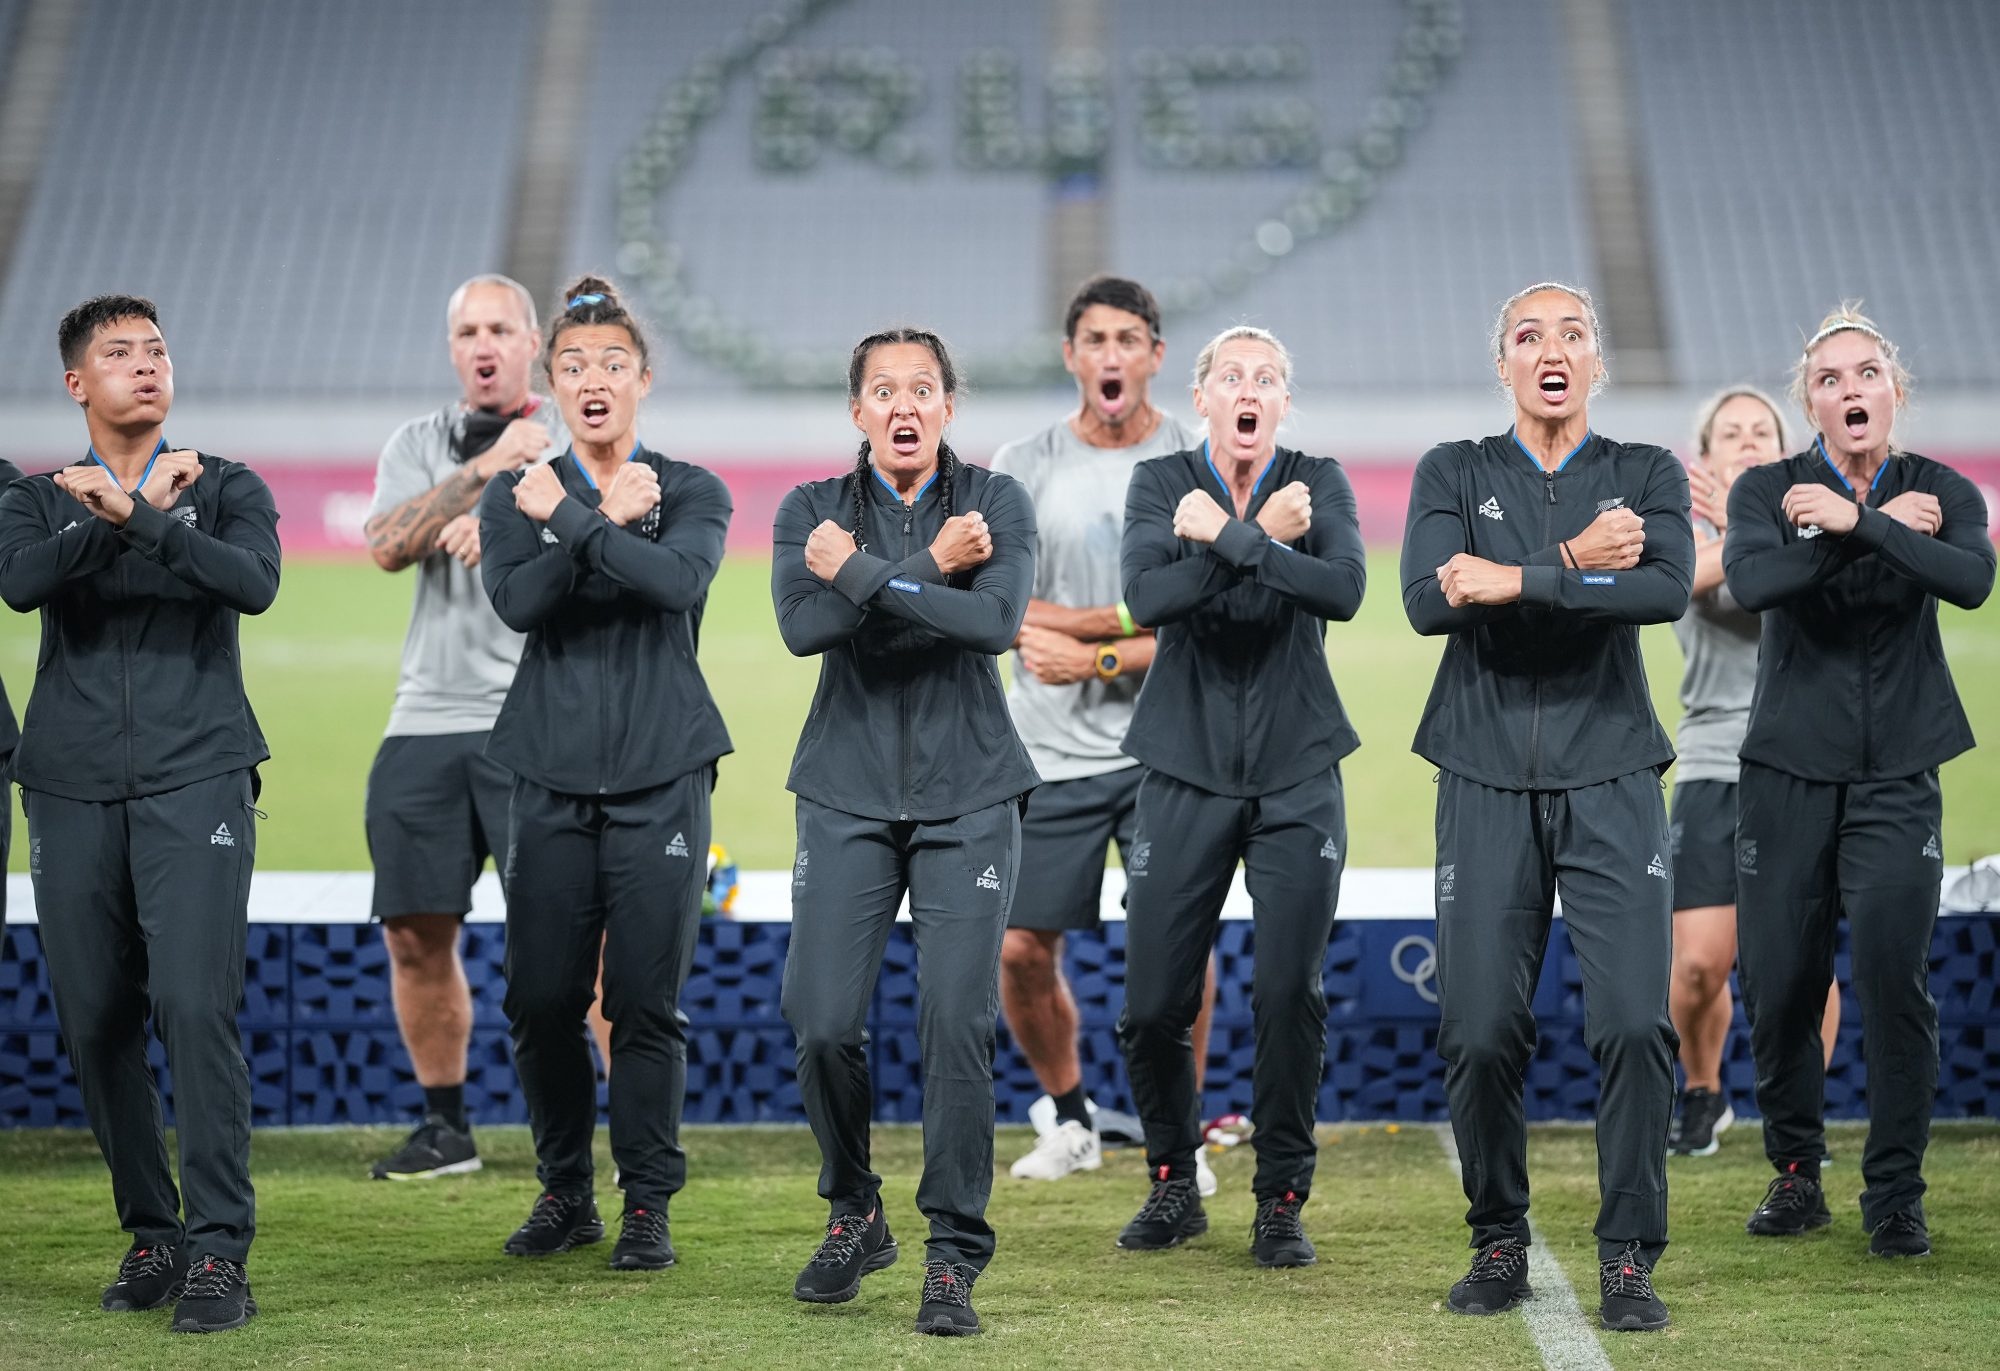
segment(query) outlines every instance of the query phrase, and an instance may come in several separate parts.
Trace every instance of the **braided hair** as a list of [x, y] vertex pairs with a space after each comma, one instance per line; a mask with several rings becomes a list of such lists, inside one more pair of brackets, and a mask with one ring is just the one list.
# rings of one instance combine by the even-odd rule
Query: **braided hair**
[[[904, 326], [879, 331], [862, 339], [853, 349], [848, 369], [848, 397], [851, 403], [859, 399], [868, 358], [878, 347], [903, 344], [922, 346], [932, 353], [938, 365], [941, 383], [947, 396], [956, 395], [959, 377], [943, 340], [933, 331]], [[853, 534], [859, 545], [864, 539], [867, 481], [871, 475], [871, 446], [864, 436], [859, 446], [855, 468], [850, 474], [855, 520]], [[941, 437], [938, 447], [938, 473], [944, 517], [949, 520], [955, 513], [955, 482], [962, 462]]]
[[563, 307], [551, 321], [546, 335], [542, 359], [545, 373], [553, 378], [553, 360], [558, 339], [568, 329], [590, 326], [621, 326], [630, 336], [642, 367], [648, 366], [648, 348], [638, 321], [623, 303], [615, 287], [606, 278], [584, 274], [562, 292]]

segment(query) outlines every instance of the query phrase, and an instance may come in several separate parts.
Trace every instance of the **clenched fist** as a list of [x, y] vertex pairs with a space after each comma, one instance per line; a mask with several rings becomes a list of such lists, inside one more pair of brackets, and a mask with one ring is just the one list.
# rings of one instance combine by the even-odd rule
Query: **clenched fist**
[[193, 450], [177, 450], [161, 453], [152, 464], [152, 469], [137, 494], [154, 508], [163, 511], [172, 507], [182, 493], [201, 476], [199, 453]]
[[992, 555], [993, 548], [991, 535], [982, 514], [977, 510], [945, 520], [929, 549], [940, 571], [946, 575], [985, 563]]
[[1934, 495], [1918, 491], [1908, 491], [1886, 502], [1880, 507], [1882, 512], [1920, 534], [1933, 537], [1942, 527], [1942, 507]]
[[1205, 544], [1211, 544], [1228, 522], [1230, 516], [1207, 492], [1199, 489], [1187, 494], [1179, 503], [1175, 512], [1173, 531], [1177, 537]]
[[514, 498], [517, 509], [532, 520], [546, 523], [556, 507], [566, 496], [559, 477], [551, 464], [543, 464], [528, 469], [515, 487]]
[[90, 465], [65, 468], [55, 474], [55, 483], [85, 507], [90, 514], [117, 527], [125, 526], [134, 508], [133, 497], [121, 488], [108, 469], [94, 462]]
[[612, 523], [624, 526], [640, 518], [660, 504], [661, 488], [657, 473], [648, 463], [628, 461], [622, 465], [605, 492], [600, 507], [600, 513]]
[[1643, 552], [1645, 540], [1643, 519], [1633, 511], [1622, 507], [1601, 512], [1584, 531], [1568, 541], [1568, 549], [1579, 570], [1625, 570], [1637, 566]]
[[806, 565], [813, 574], [828, 582], [832, 582], [845, 562], [858, 550], [853, 534], [841, 525], [831, 520], [825, 520], [817, 526], [809, 536], [805, 549]]
[[1295, 480], [1272, 494], [1258, 514], [1256, 521], [1269, 537], [1281, 543], [1290, 543], [1302, 537], [1310, 529], [1312, 514], [1310, 490], [1305, 483]]
[[1458, 553], [1436, 571], [1439, 583], [1448, 604], [1455, 609], [1470, 605], [1501, 605], [1517, 602], [1521, 595], [1522, 573], [1519, 567], [1501, 565], [1467, 553]]
[[1801, 528], [1816, 526], [1826, 532], [1841, 535], [1851, 532], [1858, 522], [1859, 507], [1852, 498], [1817, 483], [1800, 483], [1789, 488], [1782, 499], [1781, 508], [1785, 517], [1794, 527]]

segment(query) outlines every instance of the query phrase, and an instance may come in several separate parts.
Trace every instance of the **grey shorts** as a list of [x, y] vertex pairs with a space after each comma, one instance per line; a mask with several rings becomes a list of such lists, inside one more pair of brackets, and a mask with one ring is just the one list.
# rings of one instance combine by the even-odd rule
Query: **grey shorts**
[[371, 917], [377, 921], [414, 914], [466, 914], [472, 907], [471, 889], [488, 857], [504, 860], [513, 773], [484, 755], [487, 732], [440, 735], [391, 736], [384, 739], [370, 771], [365, 802], [365, 824], [374, 877]]
[[1096, 776], [1044, 783], [1031, 792], [1022, 826], [1021, 866], [1008, 927], [1049, 931], [1097, 929], [1108, 847], [1116, 841], [1122, 860], [1129, 856], [1135, 825], [1137, 793], [1144, 768], [1136, 765]]
[[1723, 781], [1695, 780], [1678, 783], [1674, 789], [1669, 831], [1675, 910], [1736, 905], [1736, 871], [1737, 784]]

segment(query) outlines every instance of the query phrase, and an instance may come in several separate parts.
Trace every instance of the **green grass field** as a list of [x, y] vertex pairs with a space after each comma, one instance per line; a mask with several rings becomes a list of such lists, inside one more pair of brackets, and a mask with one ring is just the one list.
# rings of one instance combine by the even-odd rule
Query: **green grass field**
[[[858, 1367], [985, 1366], [1528, 1368], [1542, 1364], [1522, 1317], [1470, 1321], [1445, 1314], [1440, 1299], [1465, 1264], [1462, 1196], [1430, 1128], [1324, 1130], [1318, 1189], [1306, 1214], [1324, 1260], [1304, 1272], [1258, 1272], [1246, 1256], [1249, 1157], [1226, 1152], [1210, 1236], [1178, 1254], [1122, 1254], [1110, 1242], [1145, 1188], [1136, 1157], [1046, 1189], [999, 1179], [991, 1212], [1003, 1246], [977, 1297], [990, 1334], [969, 1347], [911, 1335], [921, 1232], [911, 1200], [921, 1152], [914, 1131], [881, 1129], [877, 1154], [907, 1256], [848, 1306], [814, 1310], [789, 1299], [790, 1280], [817, 1237], [816, 1154], [805, 1130], [691, 1130], [691, 1187], [674, 1210], [682, 1267], [653, 1277], [608, 1272], [602, 1247], [527, 1266], [497, 1255], [535, 1193], [525, 1130], [484, 1131], [485, 1174], [416, 1188], [360, 1180], [395, 1138], [391, 1130], [262, 1131], [254, 1144], [262, 1230], [251, 1271], [264, 1311], [243, 1334], [175, 1339], [163, 1314], [103, 1316], [95, 1302], [121, 1251], [103, 1166], [87, 1134], [0, 1132], [0, 1367], [516, 1367], [538, 1359], [576, 1366]], [[1674, 1244], [1659, 1275], [1677, 1323], [1664, 1335], [1603, 1339], [1615, 1368], [1991, 1367], [2000, 1329], [2000, 1126], [1941, 1126], [1929, 1163], [1937, 1256], [1900, 1266], [1866, 1259], [1854, 1205], [1859, 1132], [1835, 1129], [1834, 1228], [1794, 1244], [1753, 1243], [1740, 1229], [1767, 1176], [1752, 1130], [1733, 1133], [1717, 1159], [1672, 1161]], [[245, 669], [271, 743], [259, 853], [264, 869], [363, 869], [362, 791], [392, 692], [411, 583], [357, 563], [292, 564], [276, 608], [243, 630]], [[718, 579], [703, 631], [703, 663], [737, 741], [716, 796], [716, 833], [746, 868], [784, 867], [792, 858], [791, 807], [782, 784], [817, 669], [784, 653], [771, 619], [764, 559], [732, 558]], [[1353, 862], [1374, 867], [1430, 863], [1431, 769], [1407, 751], [1439, 647], [1407, 630], [1390, 555], [1376, 557], [1371, 595], [1358, 621], [1329, 635], [1334, 670], [1365, 747], [1346, 764]], [[1593, 1148], [1588, 1130], [1556, 1126], [1534, 1132], [1535, 1215], [1589, 1312], [1595, 1305]], [[1973, 615], [1946, 611], [1946, 647], [1978, 733], [2000, 739], [2000, 603]], [[2000, 763], [1982, 751], [1946, 768], [1947, 855], [1954, 862], [2000, 849]], [[0, 665], [18, 707], [26, 699], [35, 653], [32, 621], [0, 620]], [[1680, 652], [1664, 628], [1645, 638], [1658, 708], [1671, 728]], [[1025, 1147], [1021, 1130], [1004, 1131], [1003, 1162]]]
[[[267, 616], [243, 624], [243, 655], [250, 691], [272, 749], [261, 806], [271, 817], [259, 830], [259, 866], [265, 869], [366, 869], [362, 809], [365, 780], [389, 708], [412, 589], [409, 577], [384, 574], [366, 562], [304, 562], [288, 565], [280, 598]], [[793, 856], [792, 808], [783, 781], [816, 678], [817, 662], [791, 658], [778, 639], [769, 599], [767, 560], [732, 556], [716, 581], [702, 633], [702, 663], [738, 748], [723, 764], [715, 802], [715, 834], [744, 868], [785, 868]], [[1362, 866], [1422, 866], [1433, 860], [1431, 768], [1408, 751], [1441, 645], [1411, 632], [1402, 613], [1394, 556], [1373, 557], [1369, 594], [1358, 619], [1328, 634], [1335, 677], [1364, 745], [1344, 766], [1349, 806], [1351, 863]], [[1956, 864], [2000, 847], [2000, 691], [1990, 685], [2000, 671], [2000, 597], [1975, 614], [1945, 609], [1945, 645], [1975, 729], [1989, 747], [1953, 762], [1944, 771], [1947, 857]], [[32, 676], [37, 628], [31, 617], [0, 617], [0, 667], [18, 709], [25, 703]], [[1676, 693], [1682, 657], [1669, 629], [1656, 628], [1644, 640], [1657, 706], [1670, 731], [1679, 712]]]
[[[0, 1367], [454, 1368], [459, 1367], [843, 1367], [1532, 1368], [1541, 1364], [1522, 1315], [1465, 1319], [1442, 1309], [1443, 1292], [1465, 1267], [1463, 1196], [1429, 1127], [1323, 1129], [1317, 1189], [1305, 1215], [1323, 1258], [1317, 1267], [1279, 1273], [1256, 1269], [1247, 1255], [1249, 1149], [1220, 1153], [1209, 1235], [1174, 1253], [1120, 1253], [1111, 1240], [1145, 1192], [1139, 1159], [1128, 1154], [1054, 1186], [999, 1180], [990, 1211], [1001, 1247], [975, 1298], [989, 1332], [969, 1345], [912, 1334], [923, 1235], [912, 1197], [921, 1152], [914, 1129], [878, 1129], [876, 1159], [904, 1257], [847, 1306], [807, 1307], [790, 1299], [790, 1281], [819, 1236], [815, 1151], [805, 1130], [690, 1129], [690, 1184], [673, 1209], [678, 1268], [646, 1276], [607, 1270], [603, 1245], [528, 1264], [497, 1251], [536, 1193], [525, 1129], [485, 1130], [486, 1172], [436, 1183], [396, 1187], [360, 1179], [393, 1137], [389, 1130], [261, 1131], [254, 1142], [261, 1231], [250, 1270], [262, 1311], [243, 1332], [202, 1339], [169, 1334], [165, 1312], [105, 1316], [95, 1304], [124, 1247], [110, 1212], [102, 1165], [88, 1136], [68, 1131], [0, 1135]], [[1936, 1256], [1897, 1264], [1868, 1258], [1853, 1202], [1858, 1131], [1833, 1130], [1832, 1228], [1790, 1243], [1746, 1238], [1741, 1220], [1762, 1193], [1766, 1171], [1751, 1131], [1732, 1133], [1716, 1158], [1670, 1162], [1674, 1242], [1657, 1275], [1676, 1322], [1663, 1334], [1601, 1337], [1615, 1368], [1966, 1368], [1991, 1366], [2000, 1334], [2000, 1125], [1941, 1126], [1928, 1165]], [[1534, 1134], [1535, 1218], [1588, 1313], [1596, 1303], [1592, 1142], [1587, 1129], [1551, 1126]], [[1001, 1134], [1003, 1161], [1025, 1146], [1023, 1129]]]

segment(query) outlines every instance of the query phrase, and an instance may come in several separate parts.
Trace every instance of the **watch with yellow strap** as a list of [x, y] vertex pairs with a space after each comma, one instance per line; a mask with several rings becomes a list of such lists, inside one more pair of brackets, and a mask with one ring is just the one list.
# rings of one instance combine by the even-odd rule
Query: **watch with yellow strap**
[[1121, 673], [1122, 661], [1119, 647], [1111, 642], [1097, 644], [1094, 650], [1094, 670], [1099, 679], [1107, 682], [1116, 678]]

